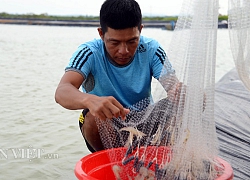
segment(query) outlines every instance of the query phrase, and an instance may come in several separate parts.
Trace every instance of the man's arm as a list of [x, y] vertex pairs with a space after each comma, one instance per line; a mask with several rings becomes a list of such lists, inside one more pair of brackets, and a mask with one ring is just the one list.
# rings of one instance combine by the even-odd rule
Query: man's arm
[[[159, 80], [163, 87], [167, 93], [168, 99], [174, 104], [179, 106], [179, 104], [181, 100], [181, 105], [184, 106], [186, 95], [187, 87], [188, 86], [181, 82], [180, 82], [174, 73], [173, 74], [169, 74], [164, 77], [162, 75]], [[203, 100], [203, 111], [205, 110], [206, 106], [206, 95], [204, 91]]]
[[87, 108], [84, 104], [85, 99], [86, 97], [79, 89], [81, 85], [84, 80], [83, 76], [76, 72], [72, 71], [67, 71], [69, 72], [65, 72], [65, 73], [61, 79], [55, 93], [55, 101], [65, 108], [67, 109], [74, 110]]
[[65, 108], [72, 110], [83, 109], [87, 108], [89, 109], [91, 114], [96, 117], [103, 120], [121, 116], [122, 119], [125, 119], [126, 114], [130, 111], [129, 110], [124, 108], [123, 107], [115, 98], [111, 96], [105, 97], [99, 97], [95, 95], [84, 93], [79, 90], [80, 87], [84, 80], [83, 76], [77, 72], [71, 71], [67, 71], [63, 76], [56, 90], [55, 95], [55, 101]]

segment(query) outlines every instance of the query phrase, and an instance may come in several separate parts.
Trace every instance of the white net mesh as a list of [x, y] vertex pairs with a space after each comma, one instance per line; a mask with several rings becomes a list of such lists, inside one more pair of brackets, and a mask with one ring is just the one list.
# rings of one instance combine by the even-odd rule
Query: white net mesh
[[248, 0], [229, 0], [229, 9], [228, 13], [229, 17], [229, 28], [231, 44], [231, 48], [236, 67], [240, 78], [248, 90], [250, 90], [250, 1]]
[[[109, 155], [112, 162], [117, 162], [113, 167], [114, 173], [117, 179], [176, 179], [180, 180], [197, 179], [214, 179], [223, 172], [223, 168], [216, 158], [218, 153], [217, 141], [214, 118], [214, 98], [216, 50], [218, 19], [218, 0], [184, 0], [182, 7], [174, 32], [168, 53], [168, 56], [176, 72], [169, 71], [169, 64], [165, 63], [158, 83], [156, 89], [164, 88], [168, 93], [158, 93], [153, 95], [155, 103], [152, 103], [150, 99], [145, 99], [131, 107], [129, 107], [131, 111], [124, 122], [120, 118], [103, 121], [96, 119], [102, 141], [105, 148], [112, 148], [125, 147], [110, 153]], [[249, 49], [249, 24], [250, 1], [230, 0], [231, 14], [231, 19], [230, 23], [232, 43], [234, 55], [238, 69], [241, 73], [240, 75], [246, 86], [250, 88], [249, 75], [250, 66]], [[125, 154], [123, 160], [117, 159], [117, 153]]]

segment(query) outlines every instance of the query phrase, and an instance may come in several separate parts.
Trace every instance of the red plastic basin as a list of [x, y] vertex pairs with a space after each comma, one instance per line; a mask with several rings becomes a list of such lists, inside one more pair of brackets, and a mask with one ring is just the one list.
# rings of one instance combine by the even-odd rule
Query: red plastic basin
[[[79, 161], [77, 163], [75, 167], [75, 173], [76, 177], [80, 180], [116, 180], [116, 179], [112, 170], [112, 166], [116, 164], [118, 165], [122, 165], [121, 162], [124, 157], [126, 150], [125, 148], [118, 148], [114, 149], [110, 149], [96, 152], [88, 155], [84, 157]], [[217, 180], [232, 180], [233, 178], [233, 170], [230, 164], [224, 160], [218, 157], [218, 161], [223, 165], [225, 169], [223, 174], [219, 177], [215, 179]], [[162, 155], [162, 153], [159, 153], [161, 148], [160, 148], [157, 155], [158, 157], [156, 158], [160, 158]], [[112, 162], [110, 162], [110, 156], [112, 156]], [[165, 146], [165, 151], [161, 151], [165, 153], [166, 153], [166, 148]], [[132, 169], [132, 165], [129, 166], [131, 167], [127, 167]], [[127, 172], [125, 173], [129, 174], [132, 172]], [[152, 158], [152, 154], [149, 153], [151, 156]], [[149, 148], [151, 147], [146, 147]]]

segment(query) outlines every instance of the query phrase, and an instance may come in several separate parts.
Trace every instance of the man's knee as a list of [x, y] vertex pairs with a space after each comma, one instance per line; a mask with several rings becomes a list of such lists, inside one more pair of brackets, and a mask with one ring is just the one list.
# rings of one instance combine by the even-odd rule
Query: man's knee
[[94, 150], [98, 151], [103, 149], [103, 147], [98, 130], [98, 128], [95, 121], [95, 117], [90, 113], [87, 113], [85, 116], [84, 123], [82, 127], [82, 133], [84, 137], [89, 144], [89, 145], [93, 147]]

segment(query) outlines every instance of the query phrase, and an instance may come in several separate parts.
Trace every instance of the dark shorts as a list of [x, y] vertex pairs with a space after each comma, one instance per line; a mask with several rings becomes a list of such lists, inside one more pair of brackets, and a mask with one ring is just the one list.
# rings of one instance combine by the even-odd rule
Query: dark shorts
[[[84, 120], [86, 115], [89, 111], [89, 109], [84, 109], [80, 115], [79, 120], [79, 127], [82, 134], [82, 127], [84, 123]], [[88, 149], [93, 153], [94, 152], [96, 152], [90, 145], [87, 141], [83, 135], [83, 137], [84, 139]]]

